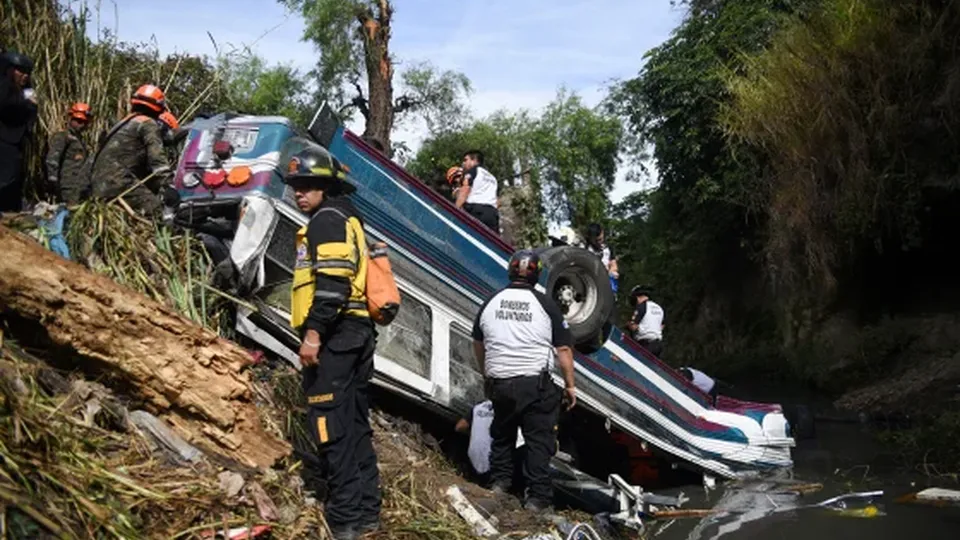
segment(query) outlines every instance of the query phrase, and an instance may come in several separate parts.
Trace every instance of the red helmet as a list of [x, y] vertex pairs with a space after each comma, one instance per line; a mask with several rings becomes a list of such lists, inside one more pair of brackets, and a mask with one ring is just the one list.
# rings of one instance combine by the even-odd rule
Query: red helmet
[[452, 166], [447, 170], [446, 175], [446, 179], [449, 184], [454, 184], [458, 179], [462, 178], [463, 174], [463, 169], [458, 166]]
[[69, 116], [71, 119], [75, 119], [82, 122], [89, 122], [93, 116], [91, 108], [87, 103], [78, 102], [73, 104], [69, 110]]
[[137, 89], [131, 99], [131, 104], [137, 104], [145, 106], [158, 113], [163, 112], [166, 108], [165, 97], [163, 91], [157, 86], [150, 84], [146, 84]]
[[175, 130], [179, 128], [179, 123], [177, 118], [168, 110], [159, 115], [159, 120], [169, 127], [171, 129]]

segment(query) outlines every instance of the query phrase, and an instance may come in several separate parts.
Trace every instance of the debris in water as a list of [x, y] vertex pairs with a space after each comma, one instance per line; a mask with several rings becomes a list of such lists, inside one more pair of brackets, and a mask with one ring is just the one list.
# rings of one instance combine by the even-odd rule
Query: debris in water
[[778, 493], [793, 493], [799, 495], [805, 495], [821, 491], [825, 487], [820, 483], [810, 483], [808, 484], [801, 484], [790, 486], [778, 491]]
[[940, 488], [929, 488], [918, 492], [905, 495], [898, 498], [895, 502], [902, 503], [915, 503], [926, 504], [936, 506], [945, 506], [949, 505], [960, 504], [960, 491]]
[[838, 515], [846, 517], [865, 518], [871, 518], [885, 515], [879, 508], [873, 505], [869, 505], [863, 508], [853, 509], [840, 509], [829, 507], [829, 509]]
[[709, 516], [715, 514], [717, 511], [710, 509], [677, 509], [673, 510], [664, 510], [652, 512], [652, 517], [656, 519], [667, 519], [690, 518], [700, 518]]

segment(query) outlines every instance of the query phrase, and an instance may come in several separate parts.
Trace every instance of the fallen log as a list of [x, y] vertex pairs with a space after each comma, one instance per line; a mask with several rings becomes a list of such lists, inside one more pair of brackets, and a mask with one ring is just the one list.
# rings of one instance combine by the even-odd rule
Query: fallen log
[[242, 348], [195, 324], [171, 309], [109, 279], [48, 251], [26, 236], [0, 225], [0, 313], [12, 313], [24, 320], [41, 324], [52, 343], [74, 350], [83, 367], [94, 371], [107, 372], [124, 386], [124, 393], [143, 402], [146, 409], [168, 422], [182, 438], [203, 450], [224, 456], [248, 467], [262, 468], [271, 466], [291, 451], [288, 444], [265, 430], [258, 415], [248, 374], [241, 369], [252, 360]]

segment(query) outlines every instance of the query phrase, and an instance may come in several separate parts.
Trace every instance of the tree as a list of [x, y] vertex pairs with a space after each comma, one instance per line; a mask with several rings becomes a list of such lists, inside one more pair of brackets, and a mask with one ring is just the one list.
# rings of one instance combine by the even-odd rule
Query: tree
[[619, 119], [603, 110], [587, 108], [577, 95], [561, 90], [553, 102], [548, 105], [530, 133], [530, 153], [533, 157], [532, 165], [539, 170], [544, 184], [547, 209], [555, 221], [568, 221], [575, 230], [584, 230], [591, 222], [604, 222], [608, 213], [609, 200], [608, 195], [614, 184], [623, 142], [623, 127]]
[[[686, 17], [670, 39], [648, 53], [639, 76], [615, 85], [607, 102], [608, 109], [625, 120], [633, 136], [652, 148], [660, 186], [644, 200], [648, 206], [643, 218], [642, 278], [654, 281], [664, 302], [670, 306], [675, 332], [689, 331], [698, 335], [698, 340], [676, 340], [691, 345], [702, 341], [707, 332], [714, 329], [719, 334], [743, 334], [740, 328], [729, 329], [744, 321], [743, 314], [754, 309], [761, 298], [745, 291], [754, 290], [763, 273], [757, 257], [762, 240], [763, 216], [750, 211], [749, 200], [756, 194], [767, 163], [763, 155], [747, 145], [727, 138], [719, 119], [721, 105], [732, 100], [726, 85], [728, 74], [743, 71], [746, 55], [763, 49], [790, 15], [806, 8], [817, 0], [690, 0]], [[633, 265], [622, 257], [620, 265]]]
[[[897, 295], [917, 299], [934, 290], [938, 301], [942, 298], [934, 280], [954, 249], [951, 220], [960, 206], [960, 160], [957, 156], [959, 114], [953, 105], [959, 94], [955, 76], [960, 50], [954, 37], [960, 28], [960, 7], [935, 1], [899, 2], [826, 0], [821, 10], [790, 22], [767, 49], [747, 59], [746, 69], [727, 78], [732, 97], [721, 116], [733, 139], [752, 145], [771, 162], [756, 196], [748, 202], [768, 220], [763, 251], [769, 278], [780, 294], [816, 316], [826, 310], [843, 309], [868, 315], [877, 298], [887, 297], [891, 281], [924, 283], [914, 291], [900, 287]], [[907, 267], [925, 278], [904, 280]]]
[[224, 89], [229, 108], [238, 112], [257, 115], [278, 115], [288, 117], [305, 126], [309, 121], [311, 112], [304, 98], [307, 83], [297, 70], [287, 65], [278, 64], [268, 67], [263, 59], [255, 54], [235, 60], [227, 58], [222, 59], [220, 65], [224, 75]]
[[454, 102], [470, 91], [469, 81], [463, 75], [448, 71], [441, 73], [426, 64], [417, 64], [402, 76], [408, 91], [395, 98], [393, 83], [395, 62], [389, 50], [394, 9], [390, 0], [278, 0], [290, 9], [299, 10], [307, 23], [303, 39], [313, 42], [320, 55], [315, 73], [318, 86], [318, 98], [326, 100], [343, 113], [358, 110], [365, 120], [364, 136], [376, 139], [392, 154], [391, 133], [398, 116], [418, 111], [425, 113], [429, 122], [437, 125], [437, 113], [462, 111]]
[[511, 113], [502, 111], [457, 130], [452, 129], [435, 134], [426, 140], [408, 168], [440, 191], [448, 191], [444, 175], [448, 167], [460, 164], [463, 153], [471, 149], [481, 149], [485, 155], [485, 166], [499, 179], [501, 193], [509, 194], [510, 206], [522, 228], [514, 233], [516, 243], [528, 246], [541, 245], [546, 242], [547, 223], [569, 221], [573, 227], [583, 229], [593, 221], [606, 222], [609, 208], [608, 194], [614, 183], [623, 141], [623, 130], [619, 120], [603, 110], [587, 108], [578, 96], [563, 90], [535, 119], [528, 110]]
[[525, 111], [514, 113], [500, 111], [485, 119], [474, 121], [457, 129], [446, 127], [424, 141], [415, 157], [407, 166], [409, 170], [439, 192], [451, 197], [451, 188], [444, 179], [448, 167], [461, 164], [464, 152], [473, 149], [481, 149], [484, 153], [485, 167], [498, 179], [504, 239], [515, 246], [542, 246], [547, 240], [547, 226], [542, 201], [539, 171], [531, 167], [534, 159], [530, 152], [529, 139], [534, 124]]

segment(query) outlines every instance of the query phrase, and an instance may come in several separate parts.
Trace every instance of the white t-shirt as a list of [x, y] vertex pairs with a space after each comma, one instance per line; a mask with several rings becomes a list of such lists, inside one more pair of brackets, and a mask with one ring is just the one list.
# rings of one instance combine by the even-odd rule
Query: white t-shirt
[[568, 325], [556, 304], [540, 292], [525, 284], [512, 284], [493, 295], [481, 307], [474, 322], [473, 339], [483, 342], [485, 349], [485, 377], [498, 379], [520, 376], [535, 376], [545, 369], [552, 369], [556, 347], [572, 345]]
[[611, 247], [604, 243], [599, 249], [594, 248], [593, 246], [588, 244], [585, 248], [592, 253], [599, 256], [605, 268], [609, 268], [610, 261], [616, 259], [616, 257]]
[[704, 392], [709, 394], [715, 385], [715, 380], [702, 372], [693, 368], [687, 367], [686, 369], [690, 371], [693, 377], [691, 382], [698, 388]]
[[497, 202], [497, 195], [498, 187], [497, 180], [491, 173], [481, 166], [477, 166], [464, 172], [466, 176], [470, 177], [466, 180], [471, 188], [467, 197], [465, 203], [470, 204], [474, 204], [496, 206]]
[[[468, 456], [475, 470], [480, 474], [484, 474], [490, 470], [490, 456], [492, 441], [490, 430], [494, 416], [494, 411], [492, 402], [488, 400], [474, 406], [470, 426], [471, 431], [468, 449]], [[525, 443], [521, 431], [518, 427], [517, 442], [517, 449]]]
[[[634, 320], [638, 325], [635, 335], [636, 341], [649, 341], [662, 339], [662, 326], [664, 318], [664, 311], [660, 306], [651, 300], [647, 300], [641, 304], [637, 308], [634, 315]], [[637, 318], [639, 314], [640, 318], [638, 322]]]

